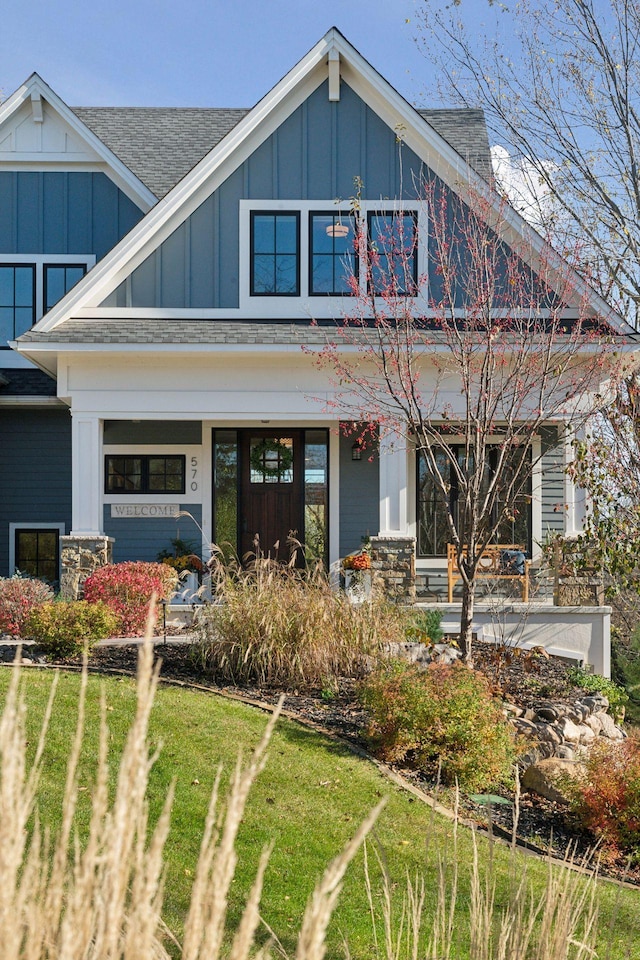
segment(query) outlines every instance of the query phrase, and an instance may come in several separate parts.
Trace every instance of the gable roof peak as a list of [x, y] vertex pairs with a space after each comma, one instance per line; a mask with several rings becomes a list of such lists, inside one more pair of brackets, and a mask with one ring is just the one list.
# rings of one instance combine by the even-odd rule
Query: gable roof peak
[[[103, 141], [81, 121], [66, 103], [35, 70], [0, 106], [0, 133], [3, 126], [9, 129], [20, 122], [20, 112], [27, 101], [31, 101], [34, 121], [38, 123], [53, 122], [72, 132], [77, 144], [82, 144], [83, 162], [88, 159], [102, 167], [104, 171], [139, 208], [146, 212], [155, 204], [157, 199], [149, 189]], [[4, 165], [10, 169], [15, 168], [10, 149], [0, 156], [0, 169]], [[49, 122], [43, 112], [43, 102], [47, 105], [49, 112]], [[79, 159], [70, 156], [65, 158], [71, 165]], [[43, 164], [47, 162], [46, 150], [41, 157]]]

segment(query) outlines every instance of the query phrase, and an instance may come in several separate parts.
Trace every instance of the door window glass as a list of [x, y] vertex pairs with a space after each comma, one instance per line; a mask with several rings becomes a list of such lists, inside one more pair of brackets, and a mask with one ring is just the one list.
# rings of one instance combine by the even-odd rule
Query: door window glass
[[293, 483], [294, 478], [293, 461], [293, 438], [279, 437], [252, 437], [250, 441], [250, 480], [251, 484], [274, 483]]

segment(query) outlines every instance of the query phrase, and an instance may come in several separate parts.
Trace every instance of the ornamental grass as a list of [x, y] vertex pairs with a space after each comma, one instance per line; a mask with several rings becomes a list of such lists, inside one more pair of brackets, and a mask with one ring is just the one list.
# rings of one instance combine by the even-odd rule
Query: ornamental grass
[[216, 583], [216, 603], [208, 607], [199, 625], [198, 656], [206, 673], [219, 680], [240, 685], [253, 684], [282, 687], [331, 687], [339, 677], [360, 677], [369, 668], [384, 643], [404, 641], [404, 615], [399, 607], [381, 599], [359, 605], [351, 603], [344, 593], [335, 590], [323, 570], [317, 567], [305, 571], [265, 559], [256, 559], [249, 570], [220, 566]]

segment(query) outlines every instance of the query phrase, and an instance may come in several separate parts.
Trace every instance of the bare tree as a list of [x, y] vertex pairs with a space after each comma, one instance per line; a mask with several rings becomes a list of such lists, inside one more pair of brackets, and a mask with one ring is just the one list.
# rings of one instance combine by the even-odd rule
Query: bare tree
[[580, 249], [583, 274], [587, 270], [606, 298], [614, 297], [622, 313], [637, 327], [640, 295], [640, 5], [636, 0], [523, 0], [516, 4], [486, 4], [487, 16], [494, 17], [492, 34], [481, 35], [476, 24], [465, 28], [465, 16], [477, 12], [477, 4], [463, 1], [422, 0], [420, 26], [426, 54], [437, 66], [441, 93], [448, 102], [483, 107], [492, 138], [505, 146], [551, 201], [543, 206], [549, 235], [569, 249]]
[[[484, 549], [504, 531], [527, 506], [531, 476], [537, 465], [532, 446], [543, 425], [556, 421], [562, 430], [582, 420], [591, 407], [589, 396], [610, 372], [611, 359], [607, 345], [612, 332], [586, 311], [586, 288], [575, 287], [575, 275], [533, 234], [517, 248], [508, 208], [491, 196], [467, 195], [464, 202], [434, 181], [421, 184], [418, 218], [401, 211], [385, 217], [373, 240], [361, 220], [356, 242], [360, 272], [353, 280], [353, 307], [340, 323], [335, 339], [322, 350], [317, 361], [333, 370], [337, 391], [334, 403], [342, 418], [376, 423], [380, 432], [399, 435], [414, 447], [437, 512], [446, 526], [446, 539], [454, 545], [462, 582], [461, 649], [470, 660], [477, 573]], [[416, 273], [417, 223], [429, 223], [428, 263], [422, 277]]]

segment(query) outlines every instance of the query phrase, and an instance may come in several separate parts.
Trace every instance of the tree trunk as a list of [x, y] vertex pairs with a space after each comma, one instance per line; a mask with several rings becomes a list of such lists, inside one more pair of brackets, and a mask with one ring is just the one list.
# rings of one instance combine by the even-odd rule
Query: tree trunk
[[459, 642], [462, 656], [465, 662], [469, 664], [472, 662], [472, 623], [474, 614], [475, 580], [468, 583], [463, 580], [462, 587], [462, 603]]

